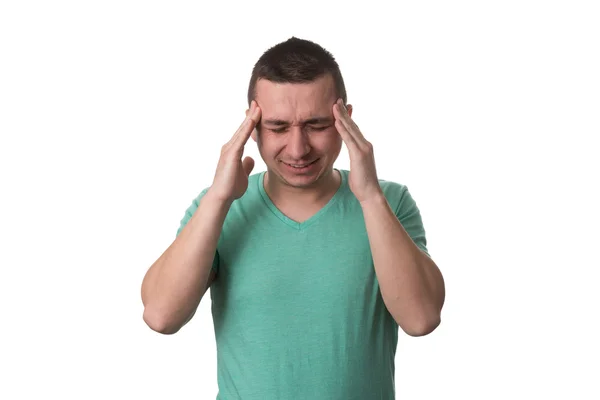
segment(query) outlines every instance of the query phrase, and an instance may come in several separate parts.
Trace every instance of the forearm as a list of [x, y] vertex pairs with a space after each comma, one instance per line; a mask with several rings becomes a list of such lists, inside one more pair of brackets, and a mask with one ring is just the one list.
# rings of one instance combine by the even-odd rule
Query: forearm
[[424, 335], [434, 330], [440, 322], [440, 315], [445, 295], [444, 281], [440, 271], [433, 261], [417, 247], [403, 227], [382, 194], [374, 200], [362, 204], [364, 217], [376, 273], [384, 302], [389, 311], [401, 328], [407, 333], [414, 336]]
[[209, 191], [201, 200], [197, 210], [175, 240], [149, 270], [144, 279], [142, 286], [142, 300], [144, 304], [144, 319], [151, 328], [162, 333], [174, 333], [184, 325], [198, 305], [206, 290], [218, 241], [230, 204], [222, 202], [212, 198]]

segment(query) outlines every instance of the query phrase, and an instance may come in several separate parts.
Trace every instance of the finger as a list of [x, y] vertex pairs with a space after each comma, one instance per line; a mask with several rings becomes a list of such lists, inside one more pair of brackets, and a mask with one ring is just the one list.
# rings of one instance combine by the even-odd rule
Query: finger
[[261, 111], [255, 101], [252, 101], [250, 109], [246, 117], [232, 138], [229, 143], [230, 146], [240, 148], [245, 145], [253, 130], [257, 124], [260, 119]]
[[335, 120], [335, 126], [338, 132], [346, 144], [347, 146], [351, 146], [356, 145], [356, 141], [354, 137], [350, 133], [347, 128], [346, 124], [344, 124], [340, 109], [338, 103], [336, 103], [333, 108], [333, 112]]
[[260, 119], [260, 108], [253, 101], [254, 107], [249, 110], [248, 115], [246, 119], [238, 131], [236, 136], [233, 141], [233, 146], [238, 147], [243, 147], [251, 135], [252, 132]]
[[245, 118], [238, 128], [227, 143], [226, 143], [224, 147], [226, 147], [230, 146], [234, 143], [236, 139], [244, 129], [244, 128], [249, 122], [252, 109], [253, 106], [251, 102], [251, 107], [247, 114]]
[[358, 141], [366, 141], [359, 128], [349, 115], [346, 107], [340, 98], [337, 103], [339, 114], [340, 112], [342, 122], [350, 134]]
[[254, 101], [252, 101], [250, 105], [250, 107], [245, 118], [232, 137], [232, 141], [241, 134], [245, 133], [245, 128], [250, 124], [252, 123], [252, 117], [255, 110], [256, 106]]

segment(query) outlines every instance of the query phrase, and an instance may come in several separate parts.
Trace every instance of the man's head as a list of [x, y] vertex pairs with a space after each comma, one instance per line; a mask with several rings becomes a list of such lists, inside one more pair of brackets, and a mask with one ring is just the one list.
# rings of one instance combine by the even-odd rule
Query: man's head
[[[260, 153], [268, 168], [269, 177], [289, 186], [309, 188], [317, 185], [322, 178], [329, 178], [333, 169], [333, 164], [341, 151], [342, 140], [334, 125], [333, 106], [339, 97], [346, 103], [346, 91], [338, 64], [330, 53], [315, 43], [294, 37], [269, 49], [260, 57], [253, 70], [248, 91], [248, 104], [254, 99], [261, 109], [261, 120], [252, 136], [258, 144]], [[306, 168], [293, 169], [289, 164], [298, 166], [314, 163]], [[353, 109], [348, 105], [349, 114]]]

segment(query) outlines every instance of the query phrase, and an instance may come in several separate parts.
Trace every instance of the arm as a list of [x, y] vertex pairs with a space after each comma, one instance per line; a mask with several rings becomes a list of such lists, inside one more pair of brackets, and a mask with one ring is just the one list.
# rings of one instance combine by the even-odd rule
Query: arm
[[160, 333], [167, 334], [174, 334], [191, 319], [200, 301], [214, 278], [214, 270], [211, 269], [215, 255], [224, 220], [231, 204], [214, 198], [209, 191], [202, 199], [195, 213], [174, 241], [152, 266], [148, 270], [143, 280], [142, 287], [142, 301], [144, 305], [143, 319], [150, 328]]
[[408, 334], [412, 336], [423, 336], [431, 332], [439, 325], [445, 297], [445, 286], [442, 274], [431, 258], [418, 248], [404, 228], [390, 207], [383, 193], [368, 201], [361, 202], [376, 273], [384, 302], [390, 313], [401, 328]]
[[214, 278], [211, 269], [216, 253], [218, 243], [226, 216], [233, 201], [243, 196], [247, 189], [249, 176], [254, 166], [254, 160], [249, 157], [241, 158], [247, 141], [260, 118], [261, 111], [254, 99], [244, 121], [230, 140], [222, 148], [213, 183], [201, 199], [200, 203], [190, 219], [174, 241], [150, 268], [144, 278], [142, 285], [142, 300], [144, 307], [143, 320], [155, 331], [166, 334], [176, 333], [181, 327], [191, 319], [201, 299]]
[[[336, 128], [348, 148], [350, 159], [350, 168], [349, 185], [362, 207], [368, 237], [376, 273], [384, 302], [388, 310], [400, 327], [408, 334], [414, 336], [426, 335], [435, 329], [440, 323], [440, 316], [445, 296], [445, 289], [442, 275], [433, 261], [417, 247], [389, 205], [377, 177], [373, 148], [372, 144], [367, 140], [351, 117], [352, 109], [351, 105], [345, 106], [342, 99], [338, 99], [333, 108]], [[407, 205], [408, 216], [400, 218], [403, 222], [420, 222], [420, 215], [415, 203]], [[405, 190], [406, 200], [413, 200]]]

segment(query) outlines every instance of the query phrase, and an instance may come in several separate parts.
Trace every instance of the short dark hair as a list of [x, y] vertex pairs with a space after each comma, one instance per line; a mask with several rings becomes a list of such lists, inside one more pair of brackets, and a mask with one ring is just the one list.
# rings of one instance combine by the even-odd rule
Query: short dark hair
[[304, 83], [311, 82], [328, 73], [332, 75], [337, 96], [347, 103], [347, 96], [344, 82], [337, 62], [331, 53], [312, 41], [291, 37], [291, 38], [272, 47], [263, 53], [253, 68], [248, 90], [248, 105], [256, 97], [256, 86], [258, 79], [265, 79], [273, 82], [284, 83]]

